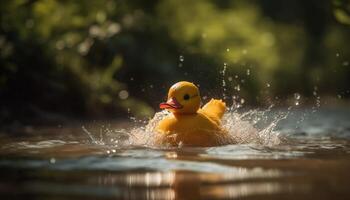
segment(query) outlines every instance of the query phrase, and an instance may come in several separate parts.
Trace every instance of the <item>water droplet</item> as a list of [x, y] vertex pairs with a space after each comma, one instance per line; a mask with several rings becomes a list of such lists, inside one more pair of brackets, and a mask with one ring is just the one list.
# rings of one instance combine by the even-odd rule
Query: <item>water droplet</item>
[[338, 53], [336, 53], [336, 57], [339, 57], [341, 55]]
[[180, 62], [184, 62], [184, 57], [185, 56], [181, 55], [179, 57]]
[[235, 75], [235, 78], [238, 79], [238, 75]]
[[294, 93], [294, 98], [296, 99], [295, 104], [297, 106], [300, 104], [299, 101], [301, 97], [302, 96], [298, 93]]
[[121, 90], [118, 95], [120, 99], [124, 100], [128, 98], [129, 96], [129, 94], [127, 90]]
[[129, 79], [132, 81], [135, 79], [132, 77]]
[[247, 69], [246, 73], [248, 77], [250, 74], [250, 69]]
[[107, 150], [106, 153], [109, 154], [110, 154], [110, 150]]
[[231, 50], [228, 48], [225, 50], [228, 52]]
[[228, 81], [230, 81], [230, 82], [234, 79], [231, 77], [232, 76], [228, 77]]
[[222, 74], [222, 79], [223, 93], [223, 98], [226, 99], [226, 92], [225, 94], [226, 90], [226, 86], [225, 75], [227, 67], [227, 63], [225, 62], [223, 67]]
[[341, 100], [342, 96], [338, 94], [337, 96], [339, 100], [340, 98]]
[[245, 102], [246, 101], [242, 98], [240, 102], [242, 103], [240, 104], [244, 104]]
[[268, 83], [266, 83], [266, 86], [268, 87], [272, 86]]
[[204, 99], [202, 100], [205, 100], [209, 97], [206, 96], [201, 97]]
[[115, 153], [117, 151], [114, 149], [112, 149], [112, 152]]
[[240, 91], [240, 85], [235, 86], [234, 88], [236, 91]]
[[349, 66], [349, 61], [345, 61], [341, 64], [344, 66]]
[[180, 63], [178, 65], [179, 68], [183, 67], [183, 65], [184, 64]]
[[55, 164], [56, 163], [56, 159], [55, 158], [51, 158], [50, 161], [51, 164]]
[[300, 99], [301, 95], [298, 93], [294, 93], [294, 98], [298, 100]]

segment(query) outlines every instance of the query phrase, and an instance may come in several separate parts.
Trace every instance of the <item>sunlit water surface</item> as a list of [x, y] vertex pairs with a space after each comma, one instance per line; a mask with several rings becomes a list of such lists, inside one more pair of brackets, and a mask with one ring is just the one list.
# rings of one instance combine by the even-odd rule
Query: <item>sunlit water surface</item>
[[54, 128], [34, 129], [30, 135], [14, 137], [3, 135], [1, 139], [0, 151], [0, 195], [6, 199], [22, 198], [31, 199], [230, 199], [315, 199], [350, 199], [350, 193], [350, 110], [346, 108], [338, 109], [301, 110], [275, 109], [243, 111], [230, 111], [225, 116], [223, 124], [230, 133], [231, 138], [225, 138], [222, 146], [206, 148], [198, 148], [182, 146], [176, 147], [156, 147], [153, 142], [155, 124], [167, 113], [158, 113], [153, 120], [131, 122], [126, 129], [118, 123], [100, 123], [85, 124], [74, 127], [64, 125]]

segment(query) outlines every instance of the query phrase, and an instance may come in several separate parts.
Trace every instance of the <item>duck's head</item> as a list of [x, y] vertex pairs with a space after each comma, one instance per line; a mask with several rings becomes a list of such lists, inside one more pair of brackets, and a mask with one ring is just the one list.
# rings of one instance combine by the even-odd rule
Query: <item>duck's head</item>
[[200, 95], [198, 87], [196, 86], [192, 83], [186, 81], [182, 81], [175, 84], [169, 89], [167, 102], [163, 103], [160, 104], [160, 108], [163, 109], [167, 109], [171, 111], [172, 113], [177, 114], [192, 114], [196, 113], [200, 106]]

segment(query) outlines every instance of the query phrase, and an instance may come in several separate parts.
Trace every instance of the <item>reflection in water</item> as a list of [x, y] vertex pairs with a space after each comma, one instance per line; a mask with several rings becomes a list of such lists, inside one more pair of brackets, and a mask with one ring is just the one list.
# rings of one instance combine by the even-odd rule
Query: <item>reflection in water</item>
[[307, 188], [298, 186], [298, 188], [294, 185], [284, 185], [277, 182], [265, 182], [261, 183], [243, 183], [231, 185], [224, 185], [208, 186], [201, 188], [201, 195], [206, 197], [210, 199], [211, 198], [219, 199], [226, 198], [238, 198], [250, 196], [255, 195], [265, 195], [291, 192], [297, 189], [299, 190], [306, 190]]
[[[99, 185], [108, 186], [112, 185], [123, 188], [121, 196], [126, 199], [184, 199], [186, 198], [197, 199], [205, 197], [210, 199], [225, 198], [235, 198], [259, 194], [269, 194], [283, 192], [289, 192], [293, 189], [292, 185], [286, 186], [282, 185], [277, 182], [270, 182], [275, 178], [280, 178], [286, 175], [276, 170], [249, 169], [241, 168], [235, 168], [231, 172], [226, 174], [204, 173], [194, 173], [186, 171], [156, 172], [135, 172], [124, 174], [112, 174], [99, 176], [97, 181]], [[261, 182], [254, 183], [259, 180]], [[89, 181], [94, 182], [94, 180]]]
[[138, 174], [131, 174], [125, 177], [124, 181], [123, 182], [128, 186], [145, 186], [149, 187], [160, 186], [169, 186], [173, 184], [175, 179], [175, 173], [171, 172], [164, 173], [158, 172], [146, 172], [148, 173]]

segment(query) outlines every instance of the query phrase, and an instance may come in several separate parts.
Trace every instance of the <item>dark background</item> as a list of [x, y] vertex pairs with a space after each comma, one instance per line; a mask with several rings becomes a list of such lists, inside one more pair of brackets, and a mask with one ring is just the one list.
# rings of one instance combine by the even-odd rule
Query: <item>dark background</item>
[[273, 103], [279, 105], [289, 105], [298, 92], [304, 105], [314, 105], [318, 98], [323, 102], [331, 97], [346, 102], [350, 94], [350, 3], [346, 0], [242, 0], [238, 1], [220, 0], [191, 1], [187, 0], [158, 0], [154, 1], [128, 0], [101, 0], [91, 1], [69, 0], [2, 0], [0, 6], [0, 125], [38, 123], [47, 123], [68, 118], [92, 119], [111, 118], [125, 118], [126, 116], [149, 117], [158, 109], [157, 105], [165, 99], [168, 88], [175, 82], [182, 80], [192, 81], [199, 85], [203, 96], [224, 98], [230, 104], [235, 100], [251, 106], [264, 106]]

